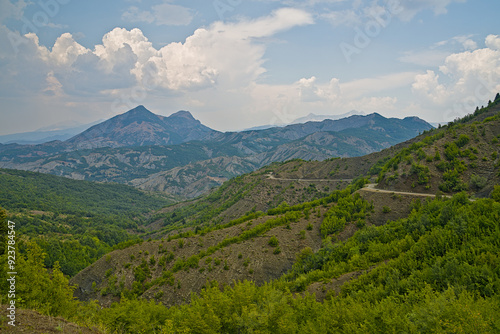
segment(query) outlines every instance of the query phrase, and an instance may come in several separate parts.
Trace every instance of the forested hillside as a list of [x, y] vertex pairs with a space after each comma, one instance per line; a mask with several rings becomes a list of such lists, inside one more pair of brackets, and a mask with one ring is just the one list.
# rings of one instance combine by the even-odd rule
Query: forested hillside
[[[334, 243], [328, 237], [319, 251], [303, 250], [290, 272], [277, 281], [259, 287], [250, 281], [242, 281], [221, 289], [215, 281], [209, 282], [199, 296], [194, 294], [189, 305], [166, 307], [155, 302], [129, 297], [109, 308], [99, 308], [93, 303], [82, 303], [72, 300], [72, 290], [56, 267], [51, 274], [43, 268], [43, 256], [36, 244], [30, 244], [26, 260], [20, 259], [18, 266], [20, 277], [30, 277], [30, 281], [20, 281], [18, 293], [24, 296], [23, 306], [37, 309], [48, 314], [64, 316], [81, 324], [100, 324], [112, 331], [131, 333], [146, 332], [150, 333], [171, 332], [220, 333], [249, 332], [253, 330], [282, 333], [323, 333], [332, 332], [355, 333], [396, 332], [402, 331], [411, 333], [434, 332], [495, 333], [500, 329], [498, 295], [500, 287], [499, 257], [500, 219], [500, 188], [496, 187], [491, 199], [469, 201], [464, 193], [451, 199], [440, 198], [415, 205], [409, 217], [378, 227], [364, 227], [346, 242]], [[342, 286], [338, 294], [333, 289], [321, 303], [312, 296], [300, 293], [316, 281], [327, 287], [328, 282], [347, 274], [365, 269], [369, 270]], [[332, 209], [331, 216], [348, 214], [351, 210]], [[150, 260], [138, 267], [145, 269], [151, 266]], [[184, 270], [199, 270], [195, 267], [189, 268], [189, 259]]]
[[[16, 223], [16, 232], [38, 243], [46, 253], [45, 265], [50, 268], [59, 260], [63, 273], [72, 276], [111, 250], [113, 246], [136, 239], [142, 225], [147, 221], [149, 213], [173, 202], [162, 197], [148, 195], [132, 187], [116, 184], [99, 184], [86, 181], [77, 181], [51, 175], [13, 170], [1, 169], [0, 174], [0, 202], [2, 207], [8, 211], [8, 218]], [[24, 251], [25, 247], [21, 242], [20, 250]]]

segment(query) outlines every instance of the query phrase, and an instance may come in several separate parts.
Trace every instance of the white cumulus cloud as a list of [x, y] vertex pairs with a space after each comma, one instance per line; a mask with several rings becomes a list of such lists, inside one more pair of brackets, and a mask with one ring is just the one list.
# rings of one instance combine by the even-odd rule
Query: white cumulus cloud
[[[207, 27], [198, 29], [183, 42], [173, 42], [157, 50], [139, 28], [132, 29], [116, 28], [104, 35], [101, 43], [91, 48], [87, 48], [78, 43], [72, 34], [65, 33], [58, 37], [52, 47], [41, 45], [37, 35], [33, 33], [22, 36], [1, 26], [7, 36], [13, 33], [18, 40], [21, 57], [15, 55], [12, 51], [0, 54], [0, 58], [10, 59], [2, 65], [10, 70], [4, 70], [2, 85], [8, 87], [8, 78], [29, 90], [33, 90], [33, 94], [57, 90], [59, 97], [62, 90], [68, 95], [115, 94], [121, 89], [130, 89], [148, 82], [147, 90], [164, 90], [168, 93], [198, 90], [216, 86], [222, 89], [236, 89], [247, 86], [265, 72], [263, 57], [266, 49], [266, 41], [261, 39], [295, 27], [313, 23], [312, 15], [302, 10], [287, 8], [277, 10], [266, 16], [251, 20], [245, 19], [230, 23], [216, 22]], [[0, 40], [5, 49], [9, 50], [9, 40]], [[17, 92], [24, 91], [17, 86]], [[31, 64], [36, 68], [34, 72]], [[29, 82], [23, 78], [30, 78]]]
[[426, 103], [429, 108], [439, 108], [443, 120], [462, 116], [473, 111], [476, 106], [484, 104], [487, 100], [492, 98], [500, 89], [500, 58], [499, 39], [495, 36], [491, 35], [486, 38], [486, 48], [452, 54], [447, 57], [443, 65], [439, 67], [439, 73], [429, 70], [424, 74], [417, 75], [412, 86], [414, 94], [421, 99], [422, 103]]
[[486, 46], [491, 49], [494, 50], [500, 51], [500, 36], [496, 35], [490, 35], [486, 37]]

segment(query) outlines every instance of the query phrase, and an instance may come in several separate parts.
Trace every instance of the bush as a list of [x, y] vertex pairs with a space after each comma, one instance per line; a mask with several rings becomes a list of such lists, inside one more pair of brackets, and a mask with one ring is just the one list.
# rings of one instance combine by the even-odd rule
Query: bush
[[268, 244], [272, 247], [277, 247], [279, 245], [279, 241], [276, 236], [272, 236], [268, 242]]
[[423, 165], [413, 164], [412, 165], [410, 170], [410, 174], [416, 174], [418, 178], [418, 184], [426, 184], [429, 182], [430, 176], [430, 171], [428, 167]]
[[388, 213], [392, 211], [390, 207], [386, 206], [383, 206], [382, 211], [384, 213]]
[[455, 169], [451, 170], [447, 170], [443, 175], [444, 182], [439, 185], [439, 189], [444, 192], [453, 192], [451, 191], [457, 192], [465, 190], [467, 190], [467, 185], [465, 184], [460, 180], [458, 171]]
[[464, 146], [469, 143], [470, 139], [467, 135], [463, 134], [459, 136], [458, 140], [455, 141], [456, 145], [460, 148]]
[[448, 144], [445, 145], [445, 156], [447, 160], [451, 161], [455, 159], [460, 153], [460, 152], [457, 145], [456, 145], [455, 142]]
[[470, 187], [474, 189], [479, 190], [483, 189], [486, 185], [487, 183], [487, 179], [484, 177], [479, 176], [474, 174], [474, 175], [471, 176], [470, 181]]

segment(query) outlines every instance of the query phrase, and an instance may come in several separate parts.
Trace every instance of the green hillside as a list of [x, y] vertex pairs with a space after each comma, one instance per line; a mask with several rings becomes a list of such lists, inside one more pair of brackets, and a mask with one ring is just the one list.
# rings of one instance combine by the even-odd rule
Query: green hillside
[[[0, 206], [7, 210], [9, 219], [16, 222], [16, 232], [38, 243], [47, 254], [45, 265], [50, 268], [58, 260], [64, 273], [72, 276], [111, 250], [113, 246], [138, 238], [133, 235], [139, 233], [149, 213], [172, 202], [162, 197], [148, 195], [132, 187], [116, 184], [101, 184], [84, 181], [78, 181], [56, 176], [30, 172], [1, 169], [0, 174]], [[24, 251], [25, 247], [22, 242], [19, 250]]]
[[157, 209], [169, 203], [165, 198], [149, 196], [134, 188], [119, 184], [106, 184], [75, 180], [46, 174], [15, 170], [0, 169], [0, 204], [10, 211], [20, 211], [33, 210], [69, 214], [92, 216], [101, 214], [106, 215], [115, 215], [133, 217], [140, 214], [148, 212], [153, 209]]

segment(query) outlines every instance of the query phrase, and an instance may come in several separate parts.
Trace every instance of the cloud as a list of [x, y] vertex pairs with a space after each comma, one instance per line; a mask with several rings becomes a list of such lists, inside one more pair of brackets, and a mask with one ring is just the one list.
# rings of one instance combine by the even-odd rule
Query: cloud
[[136, 22], [145, 22], [150, 23], [154, 22], [155, 18], [153, 14], [149, 11], [141, 11], [138, 7], [134, 6], [130, 6], [122, 15], [122, 20], [129, 22], [135, 23]]
[[443, 65], [439, 67], [439, 73], [429, 70], [424, 74], [417, 75], [412, 86], [413, 93], [426, 105], [430, 108], [440, 108], [442, 119], [448, 119], [462, 116], [473, 111], [475, 107], [492, 98], [500, 89], [500, 48], [500, 41], [497, 36], [491, 35], [486, 38], [486, 48], [452, 54], [446, 58]]
[[229, 23], [217, 22], [206, 28], [197, 29], [184, 43], [172, 43], [160, 49], [158, 56], [152, 57], [149, 61], [157, 70], [161, 86], [170, 89], [198, 89], [210, 86], [217, 85], [236, 88], [247, 85], [266, 71], [263, 67], [265, 48], [264, 44], [259, 42], [259, 38], [271, 36], [294, 27], [309, 24], [314, 22], [309, 14], [301, 10], [285, 8], [277, 10], [270, 15], [253, 20], [245, 20], [235, 23]]
[[362, 21], [360, 15], [353, 10], [342, 10], [338, 11], [331, 11], [324, 13], [320, 14], [320, 17], [328, 21], [335, 27], [344, 25], [349, 26], [353, 26], [360, 25]]
[[351, 98], [355, 98], [391, 90], [410, 85], [415, 77], [416, 73], [414, 72], [402, 72], [370, 78], [354, 80], [341, 85], [343, 91]]
[[418, 13], [427, 10], [432, 10], [435, 15], [442, 15], [447, 13], [447, 7], [453, 3], [462, 3], [467, 0], [398, 0], [385, 0], [385, 4], [392, 3], [398, 3], [399, 12], [397, 16], [404, 21], [409, 21], [413, 19]]
[[[205, 28], [198, 29], [183, 42], [171, 43], [159, 49], [154, 48], [152, 44], [140, 29], [132, 29], [116, 28], [104, 35], [101, 42], [92, 49], [80, 45], [70, 33], [65, 33], [58, 37], [51, 48], [41, 45], [37, 35], [33, 33], [23, 36], [11, 31], [4, 26], [0, 26], [5, 33], [0, 36], [0, 45], [5, 46], [0, 53], [0, 59], [4, 59], [0, 66], [4, 73], [0, 82], [0, 86], [6, 88], [3, 93], [16, 91], [16, 94], [39, 94], [63, 96], [115, 96], [124, 90], [142, 86], [147, 92], [168, 95], [194, 91], [216, 87], [222, 90], [234, 90], [247, 86], [265, 72], [263, 65], [267, 41], [261, 39], [292, 28], [312, 23], [313, 19], [307, 12], [297, 9], [286, 8], [277, 10], [266, 16], [251, 20], [243, 19], [238, 22], [228, 23], [217, 22]], [[13, 52], [8, 40], [3, 37], [14, 34], [19, 41], [19, 55]]]
[[493, 50], [495, 50], [500, 51], [500, 36], [496, 35], [490, 35], [486, 37], [486, 41], [485, 42], [487, 47]]
[[354, 110], [369, 112], [378, 112], [386, 115], [397, 113], [401, 116], [397, 106], [398, 98], [388, 95], [394, 87], [409, 87], [413, 81], [416, 73], [412, 72], [404, 72], [384, 76], [355, 80], [343, 83], [337, 78], [333, 78], [329, 81], [321, 82], [315, 77], [303, 78], [290, 85], [253, 84], [250, 88], [251, 102], [240, 117], [246, 117], [246, 121], [259, 119], [261, 124], [286, 124], [299, 117], [304, 116], [312, 112], [318, 114], [340, 114]]
[[[71, 66], [76, 60], [79, 56], [90, 52], [90, 51], [75, 41], [73, 37], [70, 33], [65, 33], [56, 39], [50, 55], [51, 60], [58, 65], [62, 65]], [[38, 41], [35, 42], [38, 44]]]
[[439, 84], [439, 76], [433, 70], [429, 70], [424, 74], [420, 74], [415, 77], [415, 81], [412, 86], [413, 91], [419, 95], [431, 101], [435, 104], [444, 104], [449, 97], [449, 93], [444, 85]]
[[161, 4], [153, 7], [155, 15], [157, 25], [173, 25], [177, 26], [190, 24], [193, 18], [192, 14], [190, 9], [182, 6], [167, 4]]
[[446, 58], [450, 55], [450, 52], [445, 51], [441, 50], [424, 50], [422, 51], [411, 51], [405, 52], [403, 56], [399, 57], [398, 60], [404, 63], [408, 63], [426, 67], [431, 67], [438, 66], [444, 62]]
[[24, 10], [27, 6], [28, 4], [25, 0], [20, 0], [15, 3], [13, 3], [9, 0], [0, 0], [0, 23], [2, 23], [5, 19], [10, 18], [20, 19], [23, 15], [24, 14]]
[[[432, 10], [435, 15], [439, 15], [446, 14], [448, 6], [455, 2], [464, 2], [467, 0], [359, 0], [351, 2], [351, 9], [346, 6], [340, 10], [338, 5], [327, 9], [323, 8], [318, 12], [318, 16], [329, 21], [332, 25], [337, 26], [343, 25], [350, 26], [357, 26], [370, 21], [376, 20], [381, 23], [381, 19], [388, 22], [394, 18], [398, 19], [405, 22], [411, 21], [417, 14], [423, 11]], [[333, 4], [342, 1], [332, 1]]]
[[457, 45], [455, 44], [461, 45], [461, 47], [465, 50], [474, 50], [478, 48], [478, 47], [477, 43], [473, 40], [470, 38], [474, 36], [472, 35], [458, 35], [460, 36], [455, 36], [447, 40], [442, 41], [435, 43], [433, 47], [431, 48], [436, 48], [443, 47], [449, 45]]
[[157, 25], [163, 25], [180, 26], [189, 25], [193, 18], [192, 11], [188, 8], [182, 6], [166, 3], [153, 6], [151, 11], [141, 10], [136, 6], [129, 7], [122, 15], [122, 20], [129, 22], [141, 22], [154, 23]]
[[471, 51], [477, 49], [478, 47], [477, 43], [471, 39], [473, 35], [459, 35], [452, 38], [434, 43], [431, 47], [425, 50], [411, 51], [404, 52], [403, 56], [399, 57], [398, 60], [405, 63], [409, 63], [427, 67], [436, 67], [440, 65], [445, 61], [447, 57], [458, 51], [466, 50]]

